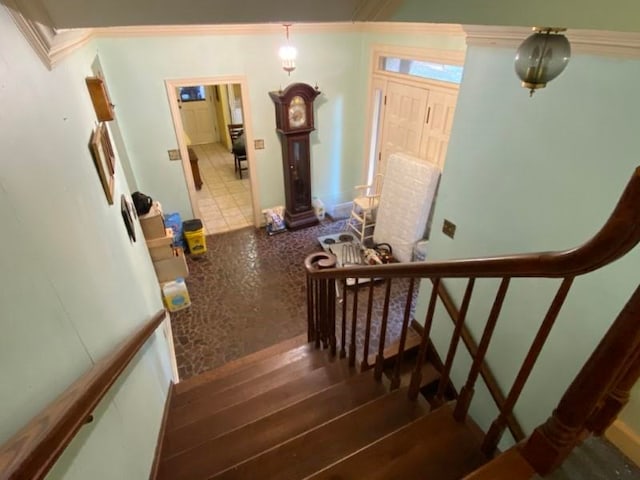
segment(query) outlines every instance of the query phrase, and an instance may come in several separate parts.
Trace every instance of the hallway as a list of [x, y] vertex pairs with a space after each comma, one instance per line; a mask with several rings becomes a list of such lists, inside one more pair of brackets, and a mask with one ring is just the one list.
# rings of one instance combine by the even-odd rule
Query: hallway
[[201, 190], [196, 191], [202, 220], [207, 234], [214, 234], [227, 232], [254, 225], [250, 183], [248, 176], [248, 171], [244, 171], [242, 181], [234, 170], [234, 157], [222, 144], [218, 143], [191, 146], [198, 157], [198, 163], [203, 183]]

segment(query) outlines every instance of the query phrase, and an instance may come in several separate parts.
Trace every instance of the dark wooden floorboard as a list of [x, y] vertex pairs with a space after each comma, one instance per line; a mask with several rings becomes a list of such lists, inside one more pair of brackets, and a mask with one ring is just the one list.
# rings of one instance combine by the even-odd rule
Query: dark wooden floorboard
[[[399, 389], [357, 409], [268, 451], [211, 478], [230, 480], [243, 480], [261, 478], [272, 480], [301, 479], [380, 438], [427, 413], [421, 403], [407, 401], [407, 389]], [[193, 480], [206, 477], [192, 476]]]
[[314, 351], [300, 359], [251, 380], [232, 386], [221, 391], [208, 391], [196, 400], [184, 405], [172, 408], [167, 427], [169, 432], [209, 416], [216, 412], [247, 400], [251, 398], [309, 373], [314, 370], [327, 364], [326, 352]]
[[315, 480], [344, 480], [349, 479], [386, 480], [391, 479], [414, 480], [458, 480], [482, 465], [486, 460], [480, 452], [481, 440], [472, 429], [454, 420], [450, 406], [445, 406], [390, 434], [347, 458], [309, 478]]
[[339, 362], [319, 368], [303, 376], [248, 399], [247, 401], [213, 413], [197, 422], [189, 424], [168, 433], [165, 439], [165, 449], [163, 453], [163, 458], [168, 458], [258, 419], [272, 413], [342, 381], [350, 375], [349, 367]]
[[225, 368], [226, 365], [215, 370], [198, 375], [176, 385], [173, 403], [174, 407], [178, 407], [198, 399], [210, 392], [220, 391], [234, 385], [248, 381], [282, 367], [290, 363], [301, 359], [309, 354], [314, 349], [307, 344], [283, 353], [275, 355], [258, 362], [249, 362], [243, 364], [236, 363], [236, 368]]
[[185, 479], [206, 478], [299, 435], [384, 394], [386, 390], [381, 384], [373, 381], [370, 375], [358, 375], [324, 390], [289, 407], [237, 429], [229, 433], [210, 440], [181, 454], [165, 460], [161, 466], [159, 479]]

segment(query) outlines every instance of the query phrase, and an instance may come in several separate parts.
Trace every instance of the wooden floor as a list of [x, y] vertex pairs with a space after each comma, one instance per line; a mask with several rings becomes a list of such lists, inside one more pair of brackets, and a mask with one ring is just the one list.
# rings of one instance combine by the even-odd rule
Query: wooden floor
[[[390, 392], [388, 381], [375, 382], [372, 371], [359, 372], [348, 367], [346, 360], [329, 358], [327, 351], [314, 350], [302, 337], [279, 348], [275, 347], [176, 385], [170, 398], [155, 479], [236, 479], [417, 479], [458, 480], [486, 462], [479, 449], [480, 438], [474, 423], [462, 424], [454, 421], [450, 407], [446, 405], [432, 412], [428, 403], [421, 395], [417, 401], [409, 400], [407, 394], [408, 375], [404, 375], [400, 388]], [[440, 377], [433, 365], [425, 364], [422, 386], [426, 389]], [[384, 354], [393, 360], [394, 352], [391, 347]]]

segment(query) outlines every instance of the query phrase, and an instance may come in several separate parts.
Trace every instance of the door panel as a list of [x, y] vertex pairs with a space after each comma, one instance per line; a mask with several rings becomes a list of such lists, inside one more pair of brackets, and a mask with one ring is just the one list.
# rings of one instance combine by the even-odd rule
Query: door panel
[[219, 141], [219, 137], [217, 133], [217, 123], [215, 115], [210, 87], [207, 87], [205, 99], [196, 101], [183, 102], [179, 102], [184, 131], [190, 141], [191, 144], [196, 144], [211, 143]]
[[457, 97], [457, 92], [440, 91], [436, 89], [430, 90], [429, 103], [427, 109], [427, 114], [422, 133], [419, 157], [437, 165], [442, 169], [445, 161], [448, 143], [452, 127]]
[[391, 154], [399, 151], [414, 155], [419, 155], [421, 142], [423, 124], [429, 96], [428, 90], [421, 88], [405, 85], [390, 81], [387, 87], [387, 100], [383, 128], [381, 153], [378, 168], [378, 173], [385, 173], [386, 161]]

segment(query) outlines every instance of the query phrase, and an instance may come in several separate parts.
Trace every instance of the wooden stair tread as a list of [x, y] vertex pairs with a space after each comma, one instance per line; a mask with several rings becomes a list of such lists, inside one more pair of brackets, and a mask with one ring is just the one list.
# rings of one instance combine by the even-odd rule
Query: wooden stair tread
[[[205, 442], [192, 449], [163, 461], [160, 467], [158, 479], [177, 480], [184, 479], [207, 478], [245, 460], [261, 453], [374, 399], [385, 395], [386, 391], [383, 385], [374, 381], [369, 374], [361, 374], [330, 387], [276, 412], [223, 435]], [[247, 404], [246, 409], [253, 408]]]
[[[439, 371], [430, 363], [424, 363], [421, 368], [421, 374], [420, 389], [425, 387], [440, 379], [441, 376]], [[406, 362], [401, 366], [400, 375], [400, 386], [409, 386], [413, 372], [415, 366], [413, 362]], [[393, 368], [389, 368], [384, 370], [385, 376], [389, 379], [391, 379], [393, 375]]]
[[211, 439], [222, 435], [301, 400], [344, 380], [351, 374], [348, 367], [340, 362], [336, 362], [320, 368], [284, 384], [252, 397], [245, 401], [212, 413], [198, 421], [173, 430], [167, 433], [164, 440], [163, 459], [168, 458], [198, 445]]
[[[304, 357], [313, 351], [313, 347], [306, 343], [291, 348], [284, 352], [280, 351], [284, 344], [301, 342], [298, 336], [291, 340], [248, 356], [228, 363], [216, 369], [197, 375], [175, 385], [173, 404], [178, 406], [188, 403], [201, 395], [203, 390], [226, 388], [234, 384], [252, 379]], [[275, 346], [279, 348], [274, 351]], [[306, 342], [306, 334], [304, 337]]]
[[325, 351], [314, 351], [295, 361], [250, 380], [230, 386], [221, 391], [207, 389], [202, 391], [199, 397], [186, 404], [175, 406], [172, 399], [171, 410], [167, 424], [167, 431], [171, 431], [209, 416], [216, 412], [245, 401], [267, 391], [287, 383], [329, 363]]
[[[405, 345], [405, 353], [415, 348], [419, 347], [421, 340], [421, 336], [416, 331], [408, 327]], [[385, 348], [383, 352], [383, 357], [385, 361], [387, 361], [397, 356], [399, 349], [399, 340], [392, 343]], [[374, 366], [376, 362], [377, 352], [368, 355], [367, 362], [369, 366]]]
[[[272, 449], [233, 467], [211, 478], [231, 480], [236, 479], [267, 478], [271, 480], [288, 479], [300, 479], [312, 474], [327, 465], [362, 448], [380, 437], [392, 432], [426, 414], [428, 410], [418, 402], [412, 402], [407, 399], [407, 391], [403, 388], [390, 393], [284, 443]], [[201, 478], [193, 475], [192, 479]]]
[[343, 480], [350, 479], [385, 480], [389, 479], [416, 480], [432, 479], [436, 480], [458, 480], [487, 462], [480, 449], [481, 441], [476, 432], [476, 427], [457, 422], [453, 417], [453, 409], [446, 405], [425, 416], [407, 425], [327, 468], [311, 476], [306, 480]]
[[521, 454], [517, 446], [516, 446], [499, 455], [481, 468], [464, 477], [464, 480], [504, 480], [531, 479], [536, 476], [536, 472]]

